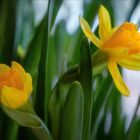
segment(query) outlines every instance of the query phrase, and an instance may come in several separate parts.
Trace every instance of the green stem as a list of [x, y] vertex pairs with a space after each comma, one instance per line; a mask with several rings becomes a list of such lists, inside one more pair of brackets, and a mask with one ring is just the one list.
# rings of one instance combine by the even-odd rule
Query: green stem
[[[105, 53], [101, 51], [99, 51], [95, 52], [92, 56], [92, 61], [93, 59], [92, 63], [93, 61], [92, 66], [93, 76], [94, 76], [102, 72], [104, 68], [105, 69], [107, 65], [107, 57]], [[75, 80], [79, 80], [79, 66], [75, 66], [77, 67], [74, 67], [63, 74], [60, 79], [57, 83], [54, 89], [57, 89], [55, 88], [59, 86], [58, 85], [65, 83], [69, 83], [75, 81]]]
[[10, 119], [8, 122], [8, 130], [6, 130], [8, 134], [7, 136], [6, 134], [6, 139], [9, 140], [16, 140], [18, 136], [18, 132], [19, 126], [18, 124], [14, 122]]
[[92, 69], [93, 75], [96, 75], [102, 72], [104, 68], [105, 69], [107, 65], [107, 59], [108, 59], [106, 54], [102, 51], [98, 50], [100, 51], [96, 51], [92, 56]]

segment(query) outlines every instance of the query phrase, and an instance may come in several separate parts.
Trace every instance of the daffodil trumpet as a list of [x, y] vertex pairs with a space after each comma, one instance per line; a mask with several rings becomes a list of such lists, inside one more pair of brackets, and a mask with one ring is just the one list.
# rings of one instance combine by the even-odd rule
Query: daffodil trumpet
[[117, 88], [123, 95], [128, 96], [130, 95], [130, 92], [123, 79], [119, 71], [118, 66], [119, 65], [125, 68], [132, 70], [140, 70], [140, 34], [137, 30], [137, 26], [133, 23], [125, 22], [119, 26], [117, 27], [112, 28], [111, 25], [111, 21], [110, 16], [106, 8], [102, 5], [101, 5], [99, 9], [98, 17], [99, 19], [99, 38], [93, 33], [90, 27], [86, 21], [81, 17], [80, 18], [80, 24], [83, 31], [86, 37], [100, 49], [107, 57], [107, 66]]
[[32, 79], [29, 73], [26, 73], [24, 69], [23, 69], [21, 65], [16, 62], [12, 62], [12, 63], [11, 67], [5, 64], [0, 64], [0, 103], [4, 105], [5, 107], [9, 108], [14, 109], [18, 108], [27, 102], [32, 90]]

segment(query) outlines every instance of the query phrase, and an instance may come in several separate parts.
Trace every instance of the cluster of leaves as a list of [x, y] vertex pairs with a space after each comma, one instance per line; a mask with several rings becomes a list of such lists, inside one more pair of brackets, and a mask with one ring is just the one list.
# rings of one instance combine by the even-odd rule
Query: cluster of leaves
[[[22, 6], [15, 0], [0, 0], [0, 62], [3, 63], [10, 64], [13, 59], [21, 63], [25, 69], [27, 71], [31, 74], [33, 81], [33, 85], [32, 102], [36, 112], [46, 125], [52, 136], [56, 140], [75, 140], [110, 139], [114, 140], [123, 139], [132, 139], [137, 140], [139, 136], [140, 119], [136, 115], [139, 105], [139, 101], [129, 128], [125, 130], [126, 120], [126, 116], [122, 115], [121, 97], [120, 95], [114, 86], [111, 78], [107, 71], [103, 71], [102, 73], [95, 76], [94, 71], [94, 59], [93, 54], [96, 50], [94, 44], [89, 44], [87, 40], [82, 38], [83, 34], [80, 28], [76, 31], [74, 35], [70, 35], [66, 30], [66, 22], [62, 21], [57, 24], [56, 29], [52, 35], [51, 32], [54, 25], [57, 14], [63, 2], [62, 0], [48, 0], [48, 5], [46, 13], [44, 17], [38, 26], [34, 27], [33, 10], [23, 13], [22, 13], [26, 18], [21, 22], [25, 23], [17, 30], [18, 16], [17, 17], [18, 7]], [[21, 127], [15, 122], [8, 118], [1, 108], [0, 113], [0, 139], [10, 140], [23, 139], [36, 139], [30, 130], [30, 129]], [[91, 25], [95, 19], [100, 4], [104, 4], [110, 11], [113, 20], [113, 8], [110, 1], [106, 0], [95, 0], [87, 3], [86, 0], [84, 2], [84, 16]], [[137, 0], [135, 0], [134, 6], [131, 13], [128, 18], [131, 16], [136, 6]], [[32, 8], [32, 2], [25, 2], [30, 5], [31, 10]], [[30, 32], [27, 34], [25, 29], [30, 29]], [[28, 36], [32, 36], [29, 42]], [[30, 18], [26, 17], [30, 14]], [[23, 45], [23, 49], [19, 48]], [[58, 79], [56, 84], [56, 79]]]

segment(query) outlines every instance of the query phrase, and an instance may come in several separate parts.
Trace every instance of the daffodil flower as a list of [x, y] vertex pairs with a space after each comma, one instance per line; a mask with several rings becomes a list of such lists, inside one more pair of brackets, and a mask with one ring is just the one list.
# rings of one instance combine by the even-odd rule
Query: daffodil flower
[[11, 68], [8, 66], [4, 64], [0, 64], [0, 103], [1, 103], [5, 106], [12, 109], [15, 109], [21, 106], [25, 103], [26, 103], [32, 90], [32, 80], [30, 75], [24, 71], [24, 69], [18, 63], [14, 62], [12, 62]]
[[105, 7], [101, 5], [99, 11], [98, 15], [99, 21], [99, 35], [100, 39], [96, 37], [96, 36], [91, 30], [87, 22], [81, 17], [80, 18], [80, 24], [82, 29], [84, 33], [90, 41], [96, 45], [100, 50], [105, 52], [108, 58], [107, 60], [108, 68], [111, 74], [115, 84], [117, 88], [123, 95], [128, 96], [130, 95], [130, 92], [123, 80], [120, 73], [118, 69], [118, 65], [131, 70], [140, 70], [140, 34], [137, 30], [137, 26], [133, 23], [125, 22], [121, 25], [118, 27], [112, 28], [111, 25], [110, 15], [109, 14]]

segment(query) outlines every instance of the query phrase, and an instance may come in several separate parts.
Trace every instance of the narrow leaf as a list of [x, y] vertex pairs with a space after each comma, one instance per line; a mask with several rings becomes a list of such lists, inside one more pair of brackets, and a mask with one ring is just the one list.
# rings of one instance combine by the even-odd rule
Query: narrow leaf
[[2, 0], [0, 3], [0, 62], [8, 63], [9, 64], [12, 58], [14, 45], [15, 31], [16, 15], [16, 0], [9, 1], [7, 0]]
[[91, 134], [91, 138], [94, 139], [95, 139], [97, 128], [98, 123], [99, 119], [99, 116], [102, 110], [106, 103], [108, 98], [111, 93], [113, 87], [112, 80], [109, 74], [108, 75], [104, 80], [102, 85], [101, 83], [100, 91], [99, 89], [98, 93], [95, 93], [99, 96], [97, 96], [95, 102], [93, 104], [92, 119], [91, 126], [92, 124]]
[[83, 39], [83, 40], [80, 52], [81, 53], [80, 58], [80, 82], [83, 88], [84, 100], [84, 112], [83, 129], [83, 140], [89, 140], [90, 136], [91, 122], [92, 106], [92, 98], [93, 100], [92, 93], [92, 72], [91, 55], [90, 53], [88, 41], [85, 39]]
[[[51, 10], [51, 13], [49, 17], [50, 19], [49, 18], [50, 22], [50, 23], [49, 27], [51, 32], [51, 28], [52, 29], [57, 15], [61, 5], [63, 1], [64, 0], [51, 0], [50, 3], [49, 10]], [[54, 8], [54, 6], [55, 6], [55, 7]]]
[[43, 34], [42, 32], [44, 31], [44, 27], [46, 26], [46, 15], [43, 20], [41, 22], [37, 28], [36, 26], [36, 30], [34, 35], [28, 46], [27, 52], [25, 58], [23, 60], [23, 65], [26, 71], [27, 71], [31, 74], [33, 81], [33, 85], [34, 89], [32, 94], [33, 96], [33, 103], [37, 102], [36, 101], [36, 89], [37, 81], [39, 66], [39, 64], [41, 56], [41, 51]]
[[63, 115], [62, 119], [61, 134], [61, 140], [81, 140], [82, 138], [82, 129], [83, 119], [84, 105], [84, 101], [82, 88], [79, 82], [74, 82], [70, 88], [65, 102]]

